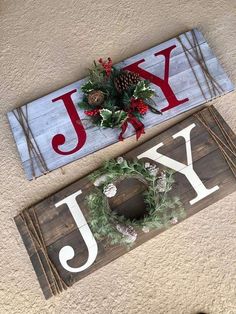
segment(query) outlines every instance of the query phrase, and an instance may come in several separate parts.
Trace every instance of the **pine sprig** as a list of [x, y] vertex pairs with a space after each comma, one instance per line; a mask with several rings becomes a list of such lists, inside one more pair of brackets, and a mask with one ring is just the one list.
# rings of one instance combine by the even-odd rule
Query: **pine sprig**
[[133, 95], [135, 99], [141, 98], [142, 99], [148, 99], [154, 96], [155, 94], [155, 93], [153, 89], [151, 89], [150, 84], [147, 80], [143, 80], [139, 82], [138, 83], [134, 91]]
[[95, 85], [94, 82], [91, 81], [91, 79], [87, 81], [81, 88], [82, 92], [86, 94], [87, 94], [95, 89]]
[[[182, 207], [178, 197], [171, 198], [168, 193], [172, 188], [174, 181], [173, 172], [168, 170], [160, 172], [152, 165], [148, 166], [139, 161], [128, 161], [122, 158], [122, 161], [113, 160], [106, 162], [102, 168], [92, 174], [89, 178], [94, 182], [101, 181], [98, 185], [97, 192], [90, 194], [87, 200], [90, 214], [90, 218], [89, 222], [96, 239], [100, 240], [106, 238], [107, 238], [111, 244], [122, 244], [131, 245], [116, 228], [116, 224], [122, 224], [132, 226], [136, 228], [156, 229], [165, 228], [171, 225], [173, 218], [179, 220], [183, 219], [185, 215], [185, 211]], [[114, 183], [122, 178], [130, 178], [132, 177], [139, 178], [144, 181], [145, 181], [148, 186], [147, 190], [143, 193], [147, 212], [143, 219], [139, 220], [131, 220], [117, 214], [110, 209], [108, 202], [102, 191], [109, 184]], [[162, 179], [165, 178], [164, 190], [159, 188]], [[153, 173], [153, 169], [157, 171], [157, 173]]]
[[94, 61], [93, 67], [90, 69], [89, 70], [89, 77], [92, 84], [101, 84], [103, 82], [105, 74], [103, 69], [102, 68], [100, 64], [98, 64]]
[[[128, 116], [132, 119], [141, 122], [148, 109], [156, 113], [160, 113], [151, 104], [151, 97], [155, 94], [150, 86], [150, 82], [146, 80], [141, 80], [137, 74], [121, 69], [116, 68], [112, 65], [112, 61], [109, 57], [106, 62], [100, 58], [97, 64], [94, 60], [93, 67], [89, 71], [89, 76], [87, 81], [82, 85], [81, 90], [84, 94], [83, 100], [78, 103], [79, 108], [83, 109], [86, 115], [91, 119], [92, 123], [98, 126], [108, 128], [120, 128]], [[111, 113], [108, 120], [108, 111]], [[123, 113], [120, 118], [119, 113]]]

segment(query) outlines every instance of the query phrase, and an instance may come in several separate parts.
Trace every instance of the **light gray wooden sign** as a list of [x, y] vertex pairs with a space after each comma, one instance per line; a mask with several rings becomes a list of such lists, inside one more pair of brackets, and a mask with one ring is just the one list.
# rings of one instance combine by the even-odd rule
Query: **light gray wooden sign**
[[[89, 154], [101, 149], [118, 141], [119, 130], [109, 129], [100, 129], [90, 124], [82, 109], [78, 108], [77, 104], [82, 97], [80, 87], [87, 79], [83, 79], [58, 90], [50, 94], [25, 105], [8, 113], [9, 120], [26, 175], [29, 180], [33, 178], [60, 167]], [[163, 112], [162, 116], [148, 112], [143, 121], [146, 128], [156, 125], [186, 111], [233, 90], [233, 85], [217, 60], [201, 32], [194, 29], [136, 55], [116, 65], [118, 68], [122, 68], [139, 73], [144, 78], [150, 80], [158, 96], [154, 99], [158, 107]], [[126, 137], [134, 135], [134, 129], [130, 125], [126, 133]], [[81, 134], [87, 139], [83, 143]]]

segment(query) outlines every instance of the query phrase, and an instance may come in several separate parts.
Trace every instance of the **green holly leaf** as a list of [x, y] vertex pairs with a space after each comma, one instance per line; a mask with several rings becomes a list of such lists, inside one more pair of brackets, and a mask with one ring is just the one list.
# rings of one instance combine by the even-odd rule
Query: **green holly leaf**
[[102, 117], [101, 126], [106, 127], [112, 127], [112, 114], [113, 114], [111, 110], [106, 109], [102, 109], [101, 111], [100, 109], [100, 116]]
[[150, 85], [149, 81], [145, 80], [143, 80], [138, 82], [134, 91], [133, 96], [136, 99], [140, 98], [145, 99], [151, 98], [151, 97], [155, 95], [155, 94], [154, 90], [150, 87]]
[[91, 92], [93, 89], [94, 91], [94, 85], [91, 80], [89, 80], [83, 85], [82, 85], [81, 89], [83, 93], [87, 94]]
[[100, 109], [100, 114], [103, 120], [106, 121], [111, 119], [112, 115], [112, 111], [107, 109], [102, 109], [101, 111]]
[[120, 110], [113, 112], [110, 110], [106, 109], [102, 109], [101, 111], [100, 109], [100, 116], [102, 117], [101, 126], [106, 127], [112, 127], [110, 128], [118, 127], [124, 122], [127, 117], [127, 113], [125, 111], [121, 110]]
[[117, 126], [120, 126], [127, 118], [127, 114], [126, 112], [122, 110], [117, 110], [119, 111], [115, 111], [113, 116], [114, 120], [114, 124]]

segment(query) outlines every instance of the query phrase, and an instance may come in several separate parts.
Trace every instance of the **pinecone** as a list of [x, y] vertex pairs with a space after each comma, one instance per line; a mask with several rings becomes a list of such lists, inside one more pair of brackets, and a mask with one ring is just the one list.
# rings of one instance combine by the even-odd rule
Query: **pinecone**
[[96, 106], [100, 106], [104, 101], [104, 93], [102, 91], [98, 90], [95, 90], [91, 91], [88, 95], [88, 103], [91, 105]]
[[127, 243], [131, 243], [135, 241], [137, 237], [137, 234], [135, 230], [132, 226], [128, 225], [130, 226], [120, 225], [122, 224], [117, 224], [116, 227], [117, 230], [126, 237], [126, 241]]
[[116, 77], [114, 81], [117, 91], [121, 93], [123, 91], [127, 90], [131, 85], [135, 85], [140, 81], [140, 77], [139, 74], [127, 71], [123, 71], [118, 77]]
[[107, 185], [106, 185], [103, 190], [103, 193], [109, 198], [114, 197], [116, 195], [117, 191], [117, 190], [116, 186], [112, 183], [111, 183]]
[[162, 192], [160, 193], [166, 192], [167, 188], [167, 180], [166, 173], [162, 172], [160, 177], [159, 178], [157, 182], [157, 187], [159, 191], [160, 192]]

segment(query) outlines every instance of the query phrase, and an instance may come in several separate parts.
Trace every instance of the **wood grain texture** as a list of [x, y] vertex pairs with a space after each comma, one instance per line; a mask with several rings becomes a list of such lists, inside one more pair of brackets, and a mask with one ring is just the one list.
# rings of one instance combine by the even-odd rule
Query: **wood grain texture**
[[[219, 188], [216, 192], [204, 198], [193, 205], [190, 204], [190, 200], [196, 196], [196, 193], [185, 176], [178, 172], [174, 173], [175, 183], [170, 195], [179, 197], [189, 217], [204, 208], [233, 192], [236, 188], [236, 180], [219, 147], [204, 127], [195, 116], [191, 116], [143, 144], [124, 155], [125, 159], [136, 159], [137, 156], [161, 142], [165, 145], [157, 150], [163, 154], [183, 163], [187, 163], [185, 147], [186, 146], [182, 137], [174, 139], [171, 136], [193, 123], [197, 126], [191, 132], [191, 142], [193, 161], [193, 167], [201, 180], [207, 188], [211, 188], [217, 185]], [[71, 245], [75, 250], [75, 256], [70, 262], [71, 267], [78, 267], [86, 262], [88, 255], [87, 248], [75, 223], [66, 205], [55, 207], [56, 203], [79, 190], [83, 191], [76, 199], [86, 219], [89, 217], [89, 210], [85, 198], [95, 188], [88, 177], [84, 177], [39, 203], [30, 208], [23, 211], [23, 214], [35, 212], [42, 233], [49, 257], [56, 267], [61, 277], [65, 282], [69, 286], [119, 257], [127, 252], [126, 248], [117, 245], [115, 246], [108, 245], [105, 241], [98, 242], [98, 254], [96, 260], [89, 268], [82, 272], [78, 273], [72, 273], [65, 270], [61, 265], [58, 256], [60, 249], [66, 245]], [[42, 269], [44, 264], [47, 275], [47, 266], [41, 254], [40, 248], [37, 247], [27, 231], [27, 227], [22, 221], [21, 214], [15, 217], [15, 221], [22, 237], [35, 270], [45, 297], [48, 298], [53, 295], [49, 280]], [[111, 205], [122, 212], [124, 204], [128, 201], [131, 205], [133, 200], [134, 204], [139, 200], [144, 187], [135, 182], [130, 181], [118, 191], [119, 199]], [[227, 143], [224, 136], [215, 122], [208, 108], [201, 111], [204, 116], [207, 120], [210, 127], [221, 140], [222, 142]], [[133, 249], [155, 236], [164, 231], [164, 229], [160, 230], [155, 230], [145, 233], [138, 231], [138, 239]], [[214, 110], [219, 120], [235, 145], [236, 145], [236, 136], [219, 114]], [[163, 167], [157, 160], [156, 163], [159, 167]]]
[[[66, 143], [61, 147], [65, 151], [69, 150], [76, 145], [76, 136], [65, 108], [62, 102], [51, 103], [53, 99], [74, 89], [78, 89], [77, 93], [72, 95], [73, 103], [77, 104], [81, 98], [80, 88], [86, 79], [83, 79], [58, 90], [48, 95], [27, 104], [28, 116], [28, 122], [35, 140], [45, 160], [49, 171], [60, 167], [89, 154], [117, 142], [119, 131], [110, 129], [100, 129], [90, 124], [82, 110], [75, 106], [86, 130], [87, 138], [85, 145], [80, 150], [73, 154], [65, 156], [57, 154], [52, 148], [51, 141], [54, 136], [59, 133], [63, 133], [66, 139]], [[169, 83], [177, 98], [180, 99], [189, 98], [189, 101], [165, 112], [161, 116], [148, 112], [143, 121], [146, 128], [149, 128], [193, 108], [213, 99], [213, 97], [204, 78], [201, 67], [195, 59], [190, 56], [191, 67], [188, 62], [182, 47], [176, 37], [127, 59], [116, 65], [120, 69], [142, 59], [146, 61], [140, 67], [163, 79], [165, 64], [163, 56], [155, 57], [155, 53], [176, 44], [176, 48], [171, 53], [169, 75]], [[218, 83], [223, 90], [216, 96], [222, 95], [233, 90], [232, 83], [220, 65], [201, 32], [195, 29], [197, 43], [201, 48], [207, 66], [212, 76]], [[26, 175], [30, 181], [33, 177], [27, 144], [24, 134], [20, 125], [12, 112], [8, 112], [8, 117]], [[167, 101], [160, 87], [152, 84], [152, 86], [156, 92], [158, 97], [154, 99], [158, 105], [160, 110], [167, 106]], [[188, 37], [192, 45], [196, 48], [196, 44], [191, 37], [191, 33], [188, 32], [179, 36], [189, 52], [193, 54], [193, 49], [184, 35]], [[37, 164], [35, 158], [33, 158], [36, 178], [42, 174], [42, 170]], [[206, 99], [204, 98], [193, 73], [196, 72], [203, 91], [206, 95]], [[130, 125], [125, 135], [128, 137], [134, 134], [134, 131]], [[26, 105], [22, 107], [23, 112], [26, 112]], [[100, 139], [94, 142], [94, 138]]]

